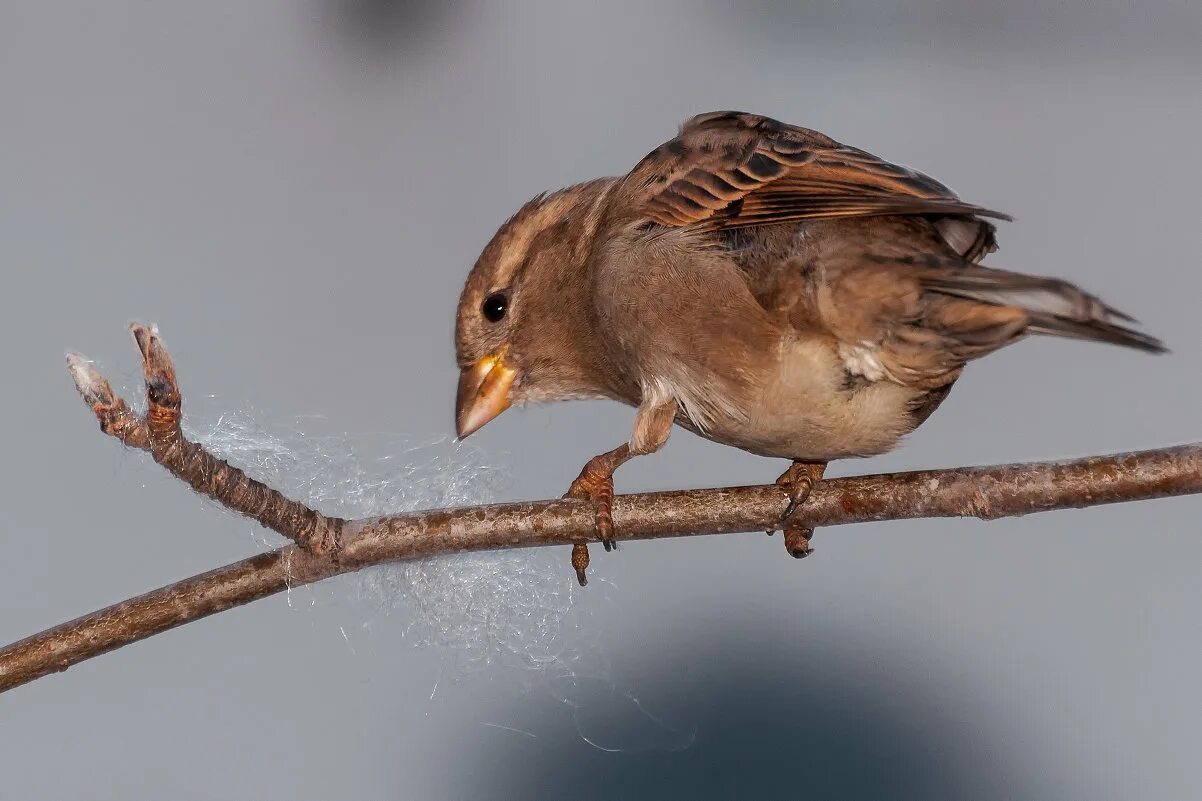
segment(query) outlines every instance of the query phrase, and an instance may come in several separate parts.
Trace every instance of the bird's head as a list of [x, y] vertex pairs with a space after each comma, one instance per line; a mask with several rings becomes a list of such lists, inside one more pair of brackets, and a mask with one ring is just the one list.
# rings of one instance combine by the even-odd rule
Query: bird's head
[[501, 227], [483, 251], [467, 278], [457, 309], [456, 355], [460, 373], [456, 401], [456, 427], [459, 438], [466, 437], [516, 403], [598, 396], [604, 393], [595, 387], [596, 356], [587, 345], [593, 319], [585, 269], [609, 180], [602, 179], [533, 199]]

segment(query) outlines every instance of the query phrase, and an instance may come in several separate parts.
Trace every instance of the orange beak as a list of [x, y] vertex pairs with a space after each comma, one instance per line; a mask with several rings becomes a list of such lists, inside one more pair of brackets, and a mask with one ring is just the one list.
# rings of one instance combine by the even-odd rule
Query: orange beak
[[458, 437], [462, 440], [505, 411], [511, 404], [510, 391], [516, 376], [516, 371], [504, 363], [505, 348], [497, 352], [481, 358], [473, 366], [462, 371], [458, 384], [456, 404], [456, 424]]

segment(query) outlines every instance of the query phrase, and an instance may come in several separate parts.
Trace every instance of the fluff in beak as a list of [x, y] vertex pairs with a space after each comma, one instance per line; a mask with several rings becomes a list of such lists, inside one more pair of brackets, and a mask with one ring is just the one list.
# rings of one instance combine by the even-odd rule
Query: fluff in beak
[[458, 438], [463, 439], [505, 411], [511, 404], [510, 392], [517, 373], [504, 362], [505, 348], [495, 353], [483, 357], [470, 367], [462, 370], [458, 384], [456, 407], [456, 425]]

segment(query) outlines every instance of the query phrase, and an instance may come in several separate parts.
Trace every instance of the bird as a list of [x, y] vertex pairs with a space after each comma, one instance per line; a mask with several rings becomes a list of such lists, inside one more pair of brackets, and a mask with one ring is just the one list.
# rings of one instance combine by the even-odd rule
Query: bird
[[[968, 363], [1034, 334], [1121, 345], [1154, 354], [1166, 351], [1161, 341], [1136, 329], [1136, 320], [1067, 281], [984, 266], [981, 259], [996, 250], [996, 224], [1011, 217], [962, 200], [947, 186], [917, 171], [884, 160], [812, 130], [743, 111], [718, 111], [694, 116], [623, 176], [596, 179], [534, 197], [498, 229], [468, 274], [457, 307], [455, 342], [457, 363], [456, 430], [464, 439], [513, 405], [590, 398], [611, 399], [637, 408], [629, 441], [588, 461], [565, 495], [591, 503], [597, 540], [615, 549], [612, 513], [613, 473], [623, 462], [662, 449], [676, 424], [711, 441], [791, 463], [777, 481], [784, 495], [781, 524], [788, 553], [799, 558], [811, 553], [812, 530], [800, 521], [802, 505], [832, 460], [890, 452], [942, 403]], [[588, 541], [574, 544], [571, 561], [581, 586], [587, 582]]]

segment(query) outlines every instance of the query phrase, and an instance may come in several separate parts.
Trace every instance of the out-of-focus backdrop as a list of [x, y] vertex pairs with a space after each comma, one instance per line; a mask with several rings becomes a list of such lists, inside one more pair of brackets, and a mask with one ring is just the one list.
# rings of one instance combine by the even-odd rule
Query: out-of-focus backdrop
[[[1061, 457], [1202, 439], [1198, 230], [1202, 173], [1202, 5], [1184, 0], [1033, 2], [470, 2], [306, 1], [247, 3], [6, 3], [0, 13], [0, 332], [2, 386], [0, 640], [11, 641], [80, 613], [260, 550], [253, 527], [191, 496], [146, 459], [101, 436], [69, 386], [61, 355], [70, 346], [99, 359], [118, 383], [136, 387], [136, 356], [123, 325], [134, 318], [158, 322], [174, 352], [198, 431], [236, 411], [283, 430], [284, 448], [325, 436], [347, 459], [312, 448], [277, 466], [277, 475], [351, 468], [351, 440], [385, 451], [365, 469], [382, 480], [452, 481], [466, 454], [444, 439], [453, 425], [453, 313], [462, 278], [496, 227], [535, 192], [626, 169], [696, 112], [735, 107], [802, 124], [937, 176], [972, 201], [1014, 213], [992, 264], [1072, 279], [1135, 315], [1174, 349], [1164, 358], [1066, 341], [1026, 341], [971, 368], [940, 411], [894, 455], [834, 467], [833, 474]], [[522, 556], [552, 566], [493, 593], [514, 563], [368, 582], [354, 576], [215, 616], [0, 696], [0, 768], [7, 798], [191, 799], [727, 797], [1075, 799], [1195, 797], [1202, 775], [1202, 541], [1197, 498], [996, 521], [913, 521], [818, 531], [815, 556], [799, 564], [762, 533], [594, 549], [595, 582], [584, 595], [571, 589], [566, 553]], [[627, 436], [631, 410], [592, 402], [510, 412], [469, 440], [471, 460], [508, 466], [495, 499], [558, 496], [586, 458]], [[769, 481], [783, 467], [678, 431], [667, 449], [620, 471], [620, 491]], [[487, 637], [497, 625], [561, 627], [539, 641], [547, 671], [506, 663], [465, 669], [458, 603]], [[550, 597], [569, 614], [535, 621], [509, 608]], [[411, 623], [424, 614], [429, 647], [415, 646]]]

